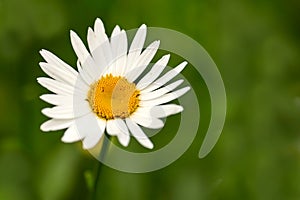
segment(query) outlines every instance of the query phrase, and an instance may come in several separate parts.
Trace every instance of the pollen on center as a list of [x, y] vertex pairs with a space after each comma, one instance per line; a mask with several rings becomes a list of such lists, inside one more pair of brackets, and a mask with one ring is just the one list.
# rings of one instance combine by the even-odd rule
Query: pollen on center
[[88, 93], [88, 100], [91, 107], [94, 113], [96, 113], [98, 117], [108, 120], [116, 118], [125, 118], [129, 116], [134, 112], [135, 112], [139, 105], [140, 100], [139, 99], [140, 92], [136, 88], [135, 84], [129, 82], [126, 78], [119, 76], [112, 76], [110, 73], [109, 75], [103, 76], [96, 82], [92, 84], [90, 89]]

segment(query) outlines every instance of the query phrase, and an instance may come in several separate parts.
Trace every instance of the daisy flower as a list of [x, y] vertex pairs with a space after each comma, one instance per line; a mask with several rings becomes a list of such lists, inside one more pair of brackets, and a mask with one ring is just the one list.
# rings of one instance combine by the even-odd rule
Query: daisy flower
[[[141, 76], [150, 63], [159, 48], [160, 41], [155, 41], [143, 50], [147, 30], [146, 25], [142, 25], [137, 31], [130, 45], [128, 44], [126, 32], [118, 26], [114, 28], [110, 39], [106, 34], [103, 23], [100, 19], [96, 19], [93, 29], [89, 27], [87, 35], [88, 50], [75, 32], [70, 32], [72, 46], [78, 58], [77, 65], [77, 71], [52, 53], [46, 50], [41, 50], [40, 53], [46, 62], [39, 63], [42, 70], [52, 78], [42, 77], [37, 78], [38, 83], [53, 93], [40, 95], [40, 98], [55, 107], [42, 109], [42, 113], [51, 119], [43, 123], [40, 128], [44, 132], [66, 129], [61, 141], [68, 143], [82, 141], [84, 149], [92, 149], [100, 140], [106, 131], [108, 135], [117, 137], [120, 144], [127, 147], [132, 136], [144, 147], [152, 149], [154, 145], [140, 126], [152, 129], [158, 129], [164, 127], [164, 122], [160, 119], [183, 111], [183, 107], [175, 104], [165, 104], [186, 93], [191, 88], [187, 87], [175, 90], [184, 80], [178, 80], [168, 84], [168, 82], [181, 72], [188, 63], [184, 62], [162, 75], [171, 55], [166, 55], [160, 58], [145, 75]], [[83, 129], [78, 128], [80, 125]]]

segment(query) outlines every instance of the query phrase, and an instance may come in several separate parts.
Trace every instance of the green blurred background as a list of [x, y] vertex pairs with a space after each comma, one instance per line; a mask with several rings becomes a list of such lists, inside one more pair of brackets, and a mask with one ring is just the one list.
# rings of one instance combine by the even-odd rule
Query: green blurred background
[[[46, 91], [36, 83], [36, 77], [45, 76], [37, 64], [43, 60], [38, 52], [43, 48], [50, 50], [75, 67], [76, 59], [69, 40], [69, 29], [75, 30], [86, 43], [87, 26], [92, 26], [96, 17], [100, 17], [104, 21], [108, 34], [117, 23], [124, 29], [136, 28], [142, 24], [173, 29], [188, 35], [198, 41], [210, 54], [218, 66], [225, 83], [228, 101], [228, 109], [226, 122], [221, 138], [212, 152], [204, 159], [198, 159], [198, 152], [209, 122], [210, 114], [208, 93], [203, 81], [199, 78], [198, 96], [200, 100], [202, 123], [197, 137], [186, 153], [173, 164], [161, 170], [144, 174], [129, 174], [103, 167], [98, 187], [99, 199], [146, 199], [171, 200], [227, 199], [296, 200], [300, 199], [300, 39], [300, 1], [296, 0], [282, 1], [218, 0], [208, 1], [186, 0], [155, 0], [142, 2], [135, 0], [128, 1], [116, 0], [107, 1], [95, 0], [0, 0], [0, 125], [0, 199], [7, 200], [56, 199], [85, 199], [89, 197], [88, 177], [93, 177], [98, 163], [91, 155], [81, 150], [81, 144], [64, 144], [60, 142], [62, 130], [48, 134], [40, 132], [39, 125], [47, 119], [39, 111], [47, 105], [37, 97]], [[168, 141], [166, 134], [158, 134], [154, 141]], [[166, 123], [169, 127], [179, 119], [174, 116]], [[184, 76], [191, 77], [191, 71], [185, 69]], [[183, 60], [174, 56], [173, 64]]]

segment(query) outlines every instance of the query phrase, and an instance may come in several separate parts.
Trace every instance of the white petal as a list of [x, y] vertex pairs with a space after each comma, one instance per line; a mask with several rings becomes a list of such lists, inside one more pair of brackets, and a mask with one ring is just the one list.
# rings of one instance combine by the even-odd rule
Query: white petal
[[78, 74], [73, 68], [64, 62], [52, 53], [48, 51], [43, 49], [43, 50], [40, 51], [40, 53], [45, 60], [50, 64], [57, 66], [57, 67], [62, 69], [68, 72], [74, 76], [77, 76]]
[[103, 130], [103, 133], [106, 127], [106, 120], [100, 119], [99, 117], [95, 118], [97, 119], [97, 122], [100, 129]]
[[117, 123], [118, 123], [118, 128], [120, 129], [120, 133], [118, 135], [118, 139], [121, 144], [126, 147], [128, 146], [130, 139], [130, 137], [128, 129], [124, 121], [120, 119]]
[[123, 75], [125, 71], [126, 66], [127, 50], [127, 38], [126, 33], [124, 30], [120, 31], [119, 28], [120, 30], [119, 26], [116, 32], [114, 28], [114, 30], [111, 39], [111, 47], [113, 55], [113, 64], [112, 66], [114, 67], [113, 72], [113, 74], [118, 75]]
[[71, 42], [74, 50], [78, 58], [83, 70], [84, 71], [89, 75], [93, 82], [95, 81], [97, 77], [95, 77], [95, 75], [97, 71], [96, 69], [97, 67], [93, 59], [89, 53], [85, 46], [79, 37], [75, 32], [71, 31], [70, 32]]
[[78, 89], [66, 84], [59, 81], [54, 80], [49, 78], [44, 77], [40, 77], [38, 78], [37, 79], [38, 83], [39, 83], [50, 91], [57, 94], [64, 95], [73, 95], [77, 97], [86, 98], [86, 91], [82, 91], [81, 89]]
[[107, 130], [108, 134], [113, 136], [117, 136], [120, 143], [124, 146], [128, 146], [130, 139], [130, 137], [127, 126], [126, 125], [122, 119], [117, 118], [117, 119], [112, 120], [108, 120]]
[[131, 71], [131, 70], [133, 67], [134, 62], [137, 60], [140, 55], [143, 48], [146, 37], [146, 32], [147, 32], [146, 28], [147, 28], [145, 24], [141, 25], [136, 34], [131, 44], [128, 55], [126, 71], [127, 72]]
[[[119, 44], [118, 43], [118, 42], [120, 35], [121, 30], [119, 26], [117, 25], [116, 25], [112, 32], [110, 40], [110, 45], [111, 55], [112, 55], [111, 59], [109, 63], [109, 67], [108, 65], [105, 70], [106, 72], [104, 73], [108, 74], [119, 75], [116, 72], [116, 63], [117, 57], [116, 52]], [[105, 51], [105, 49], [102, 50]]]
[[166, 104], [168, 105], [163, 105], [147, 107], [139, 107], [137, 111], [135, 112], [138, 113], [140, 115], [151, 116], [155, 118], [163, 118], [172, 115], [176, 114], [183, 111], [183, 107], [179, 105], [173, 104]]
[[90, 84], [94, 83], [94, 78], [88, 74], [86, 70], [83, 70], [83, 66], [82, 68], [80, 61], [78, 59], [77, 64], [77, 68], [79, 72], [80, 76], [84, 81], [87, 85], [92, 85]]
[[105, 32], [105, 29], [102, 21], [100, 20], [102, 19], [97, 18], [95, 22], [94, 28], [94, 32], [97, 38], [97, 39], [101, 45], [105, 40], [108, 40], [108, 38]]
[[46, 102], [54, 105], [72, 105], [74, 100], [74, 96], [69, 95], [69, 96], [64, 95], [50, 94], [44, 94], [40, 96], [41, 99]]
[[161, 73], [166, 66], [169, 60], [170, 56], [169, 54], [164, 56], [159, 60], [157, 61], [151, 69], [138, 83], [136, 87], [140, 90], [144, 89], [146, 87], [152, 83]]
[[88, 85], [84, 83], [80, 76], [78, 76], [78, 72], [76, 71], [71, 67], [66, 64], [58, 58], [53, 54], [45, 50], [41, 50], [40, 52], [41, 54], [45, 59], [48, 63], [41, 62], [39, 63], [43, 71], [51, 77], [63, 83], [66, 83], [67, 85], [74, 86], [79, 89], [87, 92], [89, 89]]
[[89, 87], [78, 74], [77, 71], [75, 75], [68, 70], [64, 68], [53, 64], [42, 62], [39, 63], [39, 64], [43, 71], [47, 74], [54, 79], [67, 84], [71, 86], [75, 87], [83, 91], [86, 91], [86, 93], [89, 89]]
[[145, 113], [141, 114], [133, 113], [130, 117], [133, 121], [142, 126], [147, 128], [154, 129], [159, 129], [163, 127], [164, 125], [163, 121], [154, 117], [153, 117], [150, 115], [146, 115]]
[[149, 139], [140, 127], [134, 122], [129, 118], [126, 118], [126, 123], [129, 129], [132, 134], [137, 140], [140, 144], [147, 148], [152, 149], [153, 149], [154, 146], [150, 139]]
[[[106, 62], [106, 61], [103, 54], [102, 49], [105, 51], [101, 45], [107, 41], [108, 41], [107, 37], [105, 33], [102, 33], [101, 36], [95, 34], [91, 28], [89, 28], [88, 31], [88, 45], [94, 61], [95, 62], [91, 64], [94, 65], [94, 75], [93, 77], [97, 80], [101, 75], [105, 67], [107, 67], [108, 62]], [[107, 50], [110, 51], [110, 48]], [[100, 52], [99, 50], [100, 48]]]
[[183, 111], [183, 107], [179, 105], [173, 104], [166, 104], [168, 105], [155, 106], [150, 109], [150, 115], [157, 118], [163, 118], [172, 115], [176, 114]]
[[81, 76], [78, 76], [75, 83], [74, 88], [75, 86], [75, 91], [81, 91], [81, 93], [83, 93], [86, 97], [86, 95], [90, 89], [90, 85], [85, 82]]
[[148, 100], [157, 98], [173, 90], [180, 85], [183, 81], [182, 79], [177, 81], [176, 81], [166, 86], [152, 92], [144, 93], [142, 92], [144, 91], [141, 91], [140, 100]]
[[75, 105], [70, 105], [56, 106], [52, 108], [46, 108], [42, 109], [42, 113], [48, 117], [58, 119], [72, 119], [78, 117], [83, 116], [91, 112], [91, 109], [88, 103], [86, 102], [82, 102], [84, 103], [78, 103]]
[[149, 64], [151, 60], [152, 60], [158, 49], [160, 42], [161, 41], [155, 41], [149, 45], [143, 52], [139, 57], [137, 61], [132, 63], [133, 68], [129, 72], [127, 71], [125, 76], [126, 76], [129, 81], [132, 82], [136, 80]]
[[76, 54], [78, 58], [81, 63], [84, 63], [88, 56], [90, 55], [86, 48], [84, 44], [79, 37], [74, 31], [70, 31], [70, 33], [71, 43]]
[[102, 22], [98, 17], [95, 22], [94, 29], [94, 33], [90, 28], [89, 31], [88, 40], [91, 53], [96, 65], [96, 76], [100, 77], [103, 71], [111, 62], [112, 56], [111, 49], [108, 38], [105, 32], [104, 26]]
[[127, 147], [129, 143], [130, 137], [128, 130], [123, 120], [121, 119], [114, 119], [112, 120], [108, 120], [107, 123], [107, 128], [106, 130], [109, 135], [113, 136], [117, 136], [119, 141], [123, 146]]
[[156, 99], [144, 101], [141, 101], [140, 106], [148, 107], [151, 106], [159, 105], [165, 103], [166, 103], [175, 99], [181, 96], [187, 92], [190, 88], [191, 87], [185, 87], [170, 93], [166, 94]]
[[89, 27], [88, 30], [87, 38], [88, 44], [88, 46], [90, 50], [90, 52], [94, 51], [101, 43], [100, 42], [96, 36], [96, 35], [93, 30]]
[[144, 92], [149, 92], [154, 90], [162, 86], [173, 78], [177, 75], [184, 69], [187, 64], [186, 60], [176, 67], [165, 74], [150, 85], [144, 89]]
[[40, 78], [37, 78], [38, 83], [39, 83], [44, 87], [53, 92], [57, 94], [70, 95], [72, 95], [74, 90], [74, 87], [71, 86], [66, 84], [59, 81], [54, 80], [49, 78], [42, 77], [38, 77]]
[[112, 32], [111, 36], [110, 40], [111, 38], [111, 43], [112, 41], [113, 40], [115, 40], [112, 38], [120, 34], [121, 30], [121, 28], [117, 25], [116, 25]]
[[81, 65], [84, 71], [86, 71], [87, 75], [88, 73], [92, 80], [92, 83], [98, 80], [100, 76], [99, 69], [98, 71], [99, 66], [97, 66], [95, 62], [91, 56], [89, 55], [83, 63], [81, 61]]
[[47, 63], [43, 62], [40, 62], [39, 64], [42, 70], [47, 74], [54, 79], [61, 81], [70, 85], [75, 85], [77, 78], [77, 76], [76, 76], [65, 69], [52, 64]]
[[110, 64], [109, 69], [110, 73], [115, 74], [113, 75], [117, 75], [116, 72], [116, 64], [115, 66], [117, 57], [116, 53], [117, 54], [118, 43], [120, 35], [121, 30], [119, 26], [117, 25], [116, 25], [112, 32], [110, 40], [112, 56], [112, 62]]
[[40, 127], [41, 130], [46, 132], [47, 131], [54, 131], [64, 129], [69, 127], [74, 121], [75, 120], [71, 120], [67, 119], [68, 120], [62, 119], [51, 119], [43, 123]]
[[118, 132], [118, 130], [114, 124], [114, 120], [107, 120], [107, 125], [106, 130], [109, 135], [113, 136], [117, 136]]
[[100, 46], [93, 51], [92, 54], [94, 59], [97, 64], [100, 75], [105, 75], [111, 72], [110, 71], [109, 67], [112, 63], [113, 59], [111, 48], [111, 46], [108, 39], [103, 42], [102, 42]]
[[[84, 132], [85, 137], [83, 141], [83, 148], [85, 149], [89, 149], [94, 147], [99, 141], [102, 136], [103, 136], [106, 124], [105, 120], [99, 119], [94, 113], [90, 113], [90, 114], [84, 116], [77, 120], [76, 119], [76, 123], [80, 132]], [[82, 131], [81, 129], [82, 127]]]
[[71, 125], [64, 133], [63, 137], [61, 139], [63, 142], [68, 143], [72, 143], [80, 140], [83, 139], [83, 136], [79, 134], [78, 130], [77, 129], [76, 125], [75, 123]]
[[90, 149], [96, 146], [96, 145], [100, 140], [103, 135], [104, 132], [102, 132], [102, 133], [98, 131], [99, 132], [92, 132], [94, 133], [90, 135], [85, 137], [82, 142], [83, 142], [83, 149]]

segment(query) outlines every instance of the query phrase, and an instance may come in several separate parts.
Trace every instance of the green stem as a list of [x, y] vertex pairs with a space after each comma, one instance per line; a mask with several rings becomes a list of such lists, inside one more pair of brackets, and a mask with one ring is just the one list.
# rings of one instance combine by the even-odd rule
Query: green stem
[[96, 200], [97, 198], [97, 194], [98, 182], [100, 178], [101, 172], [103, 165], [102, 161], [106, 158], [104, 157], [106, 157], [110, 142], [109, 138], [106, 137], [108, 136], [104, 136], [103, 143], [100, 153], [99, 157], [101, 161], [98, 162], [98, 165], [95, 178], [94, 181], [94, 185], [93, 190], [91, 196], [91, 200]]

